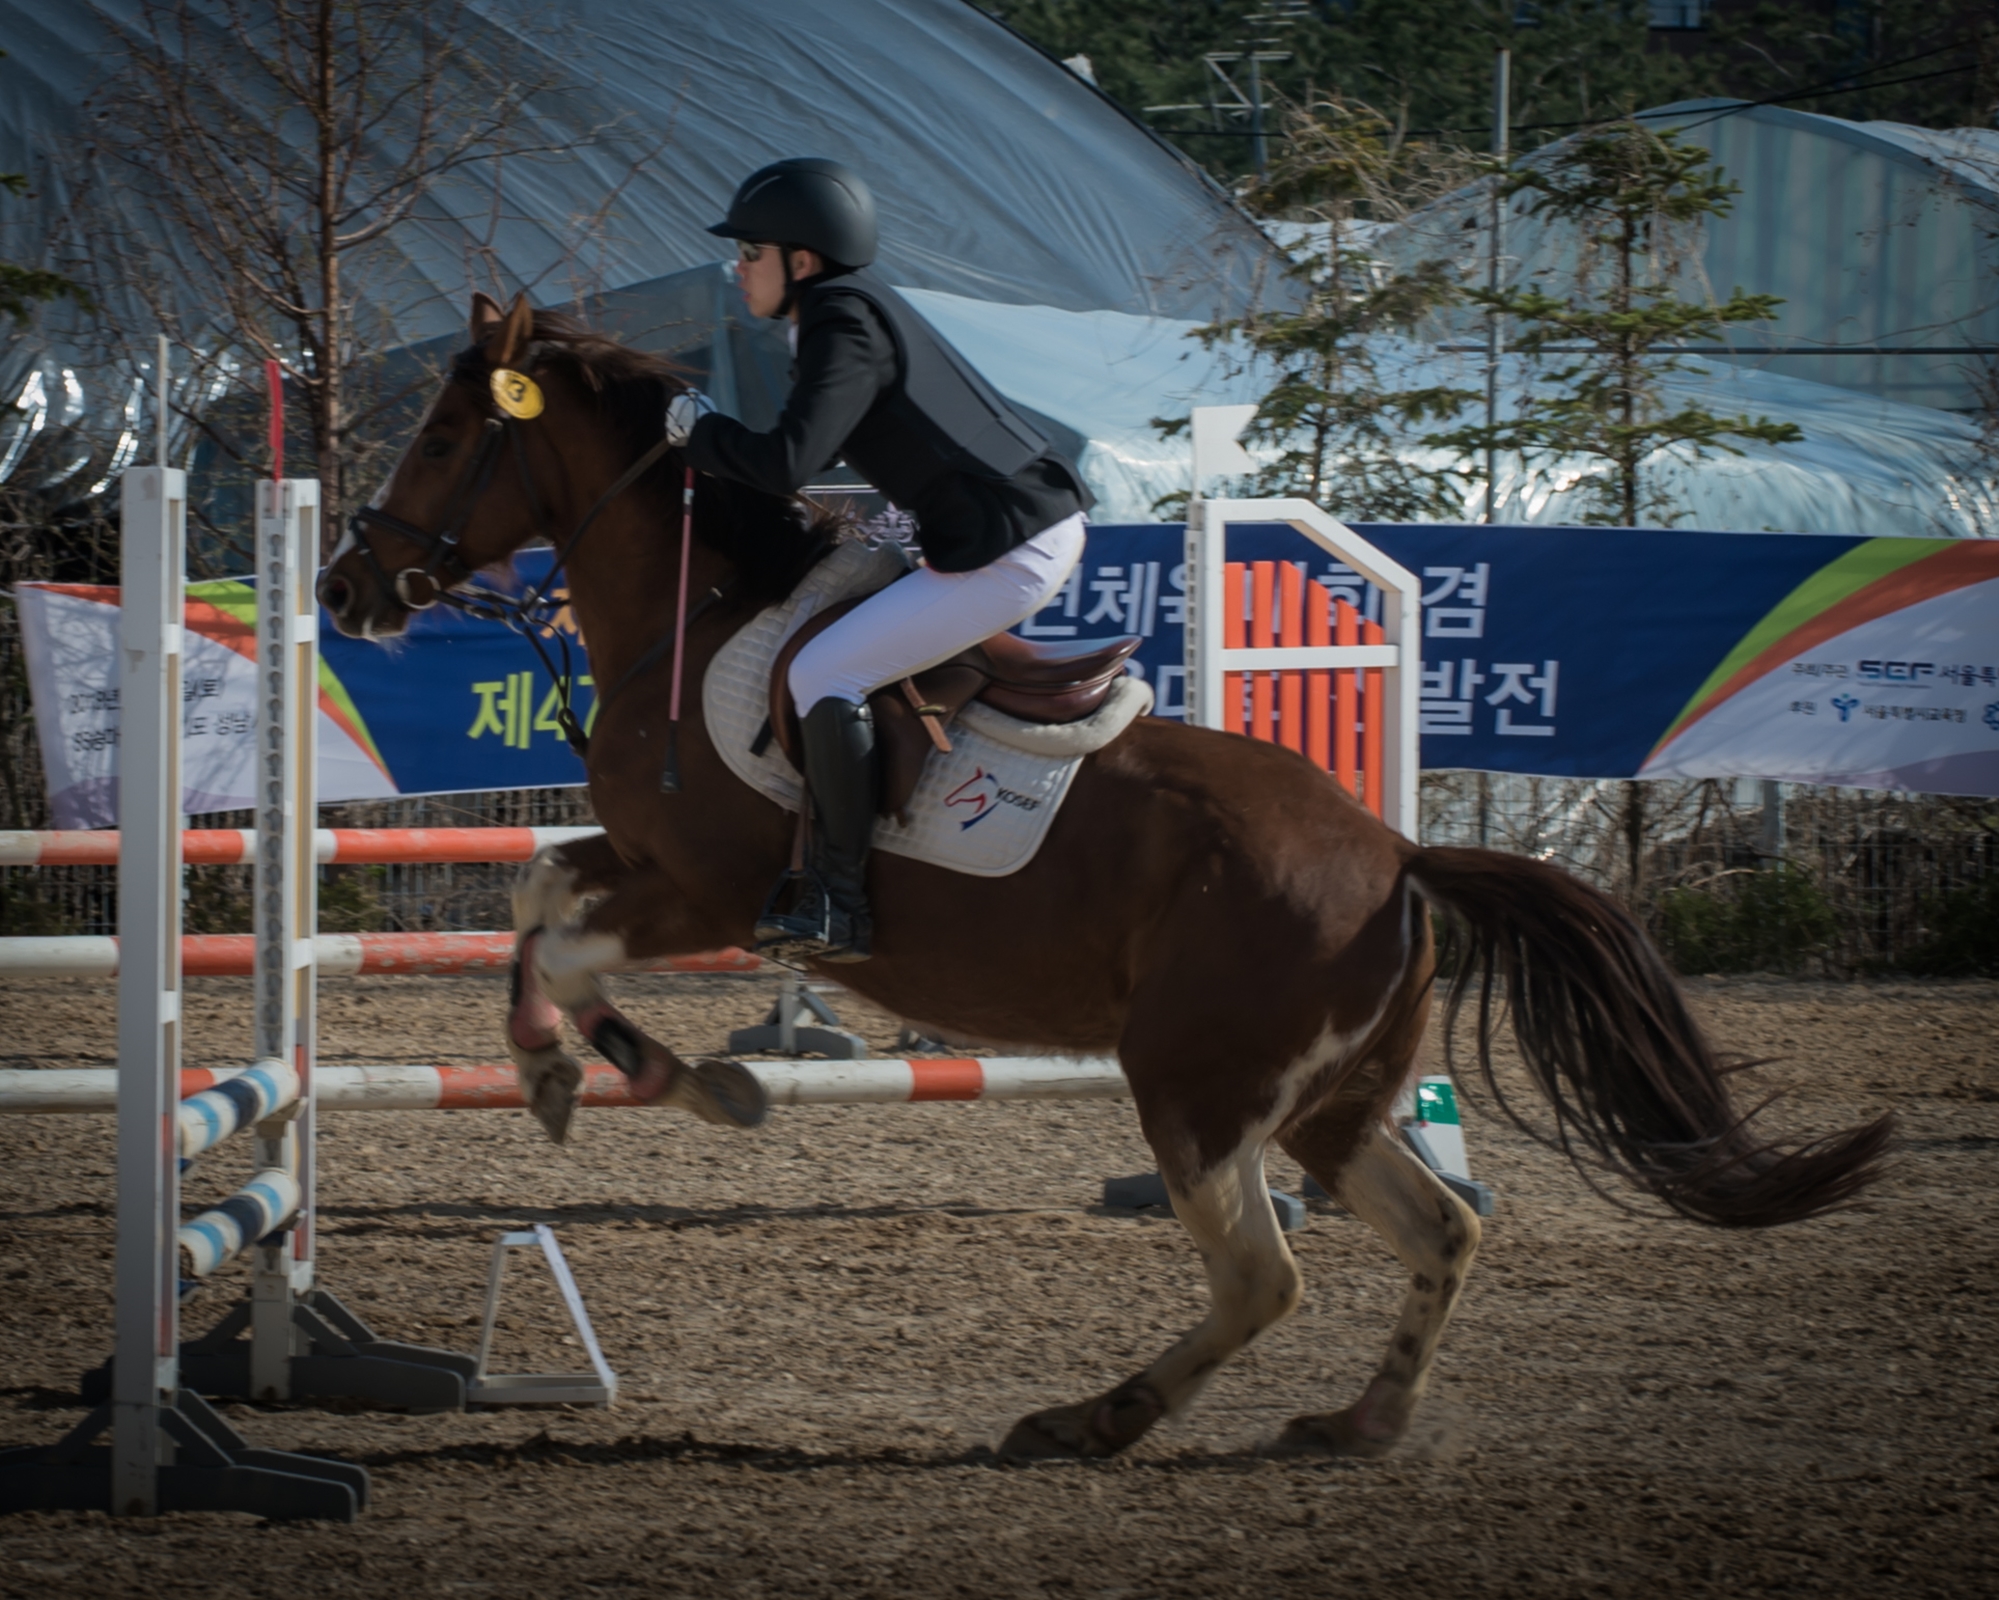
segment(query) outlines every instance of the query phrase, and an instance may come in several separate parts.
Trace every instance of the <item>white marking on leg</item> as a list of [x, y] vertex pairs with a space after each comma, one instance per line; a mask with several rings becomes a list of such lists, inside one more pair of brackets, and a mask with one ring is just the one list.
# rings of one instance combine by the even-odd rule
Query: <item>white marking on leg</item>
[[626, 945], [621, 937], [607, 933], [592, 933], [570, 928], [550, 928], [535, 943], [533, 957], [536, 978], [543, 993], [573, 1017], [578, 1010], [604, 999], [597, 975], [620, 964], [626, 960]]
[[519, 873], [512, 895], [512, 906], [517, 946], [522, 935], [539, 928], [554, 928], [568, 922], [578, 899], [577, 873], [562, 856], [562, 845], [544, 847]]
[[1212, 1300], [1207, 1318], [1149, 1367], [1139, 1380], [1157, 1392], [1169, 1415], [1184, 1411], [1223, 1362], [1266, 1328], [1295, 1311], [1301, 1295], [1301, 1279], [1272, 1207], [1264, 1175], [1264, 1145], [1261, 1138], [1247, 1141], [1206, 1176], [1185, 1190], [1168, 1185], [1174, 1211], [1202, 1254]]
[[1379, 1233], [1413, 1275], [1384, 1363], [1349, 1415], [1365, 1437], [1388, 1441], [1404, 1432], [1426, 1385], [1434, 1354], [1480, 1242], [1479, 1218], [1387, 1129], [1376, 1127], [1340, 1174], [1336, 1190], [1340, 1202]]

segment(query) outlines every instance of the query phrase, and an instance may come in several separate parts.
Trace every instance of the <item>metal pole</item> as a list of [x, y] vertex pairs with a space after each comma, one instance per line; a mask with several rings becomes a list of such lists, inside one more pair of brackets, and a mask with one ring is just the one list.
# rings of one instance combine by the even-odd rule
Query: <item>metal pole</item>
[[1763, 779], [1760, 792], [1761, 804], [1759, 852], [1762, 866], [1771, 867], [1781, 865], [1785, 850], [1784, 799], [1782, 782]]
[[181, 903], [181, 638], [184, 609], [185, 473], [157, 465], [124, 473], [121, 497], [122, 554], [118, 681], [121, 711], [119, 793], [121, 848], [118, 914], [121, 948], [118, 1000], [119, 1080], [111, 1508], [114, 1514], [149, 1515], [158, 1511], [158, 1472], [170, 1452], [160, 1413], [175, 1403], [178, 1380], [177, 1258], [175, 1232], [180, 1217], [176, 1118], [179, 1104]]
[[[1493, 83], [1492, 155], [1503, 164], [1510, 152], [1510, 50], [1501, 48], [1495, 55]], [[1504, 175], [1495, 173], [1492, 184], [1489, 222], [1488, 291], [1496, 294], [1501, 288], [1506, 206], [1502, 191]], [[1488, 311], [1487, 342], [1486, 426], [1489, 431], [1497, 427], [1501, 362], [1504, 352], [1503, 318], [1495, 311]], [[1484, 522], [1495, 522], [1498, 499], [1497, 480], [1497, 452], [1489, 443], [1485, 455], [1486, 496]]]
[[295, 1302], [312, 1287], [314, 1168], [314, 1005], [316, 989], [316, 789], [317, 609], [311, 594], [312, 553], [318, 549], [319, 484], [309, 480], [266, 481], [257, 485], [258, 688], [255, 757], [256, 826], [253, 1059], [288, 1059], [298, 1074], [302, 1090], [292, 1108], [256, 1125], [256, 1170], [278, 1168], [294, 1174], [301, 1205], [293, 1225], [254, 1247], [249, 1393], [258, 1400], [289, 1400]]
[[1267, 158], [1264, 131], [1259, 55], [1252, 43], [1248, 51], [1251, 80], [1252, 154], [1253, 163], [1258, 177], [1264, 176], [1267, 169]]
[[156, 362], [156, 466], [167, 467], [169, 386], [169, 340], [163, 332], [157, 339]]

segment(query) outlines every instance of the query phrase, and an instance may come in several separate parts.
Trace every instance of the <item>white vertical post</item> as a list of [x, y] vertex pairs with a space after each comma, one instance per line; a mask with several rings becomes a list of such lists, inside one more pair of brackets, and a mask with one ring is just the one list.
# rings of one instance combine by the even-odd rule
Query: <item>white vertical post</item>
[[1385, 643], [1396, 649], [1395, 664], [1384, 669], [1383, 707], [1388, 723], [1382, 742], [1384, 770], [1382, 796], [1384, 820], [1411, 842], [1421, 843], [1420, 784], [1420, 685], [1422, 658], [1420, 627], [1420, 591], [1411, 579], [1409, 588], [1378, 583], [1382, 593], [1382, 624]]
[[290, 1361], [294, 1351], [293, 1304], [311, 1286], [314, 1248], [314, 1040], [316, 896], [316, 787], [317, 613], [311, 583], [319, 544], [319, 484], [310, 480], [264, 481], [257, 485], [256, 551], [258, 692], [255, 737], [254, 1056], [291, 1061], [302, 1088], [294, 1107], [257, 1125], [255, 1167], [288, 1169], [299, 1181], [300, 1209], [290, 1228], [254, 1251], [249, 1392], [258, 1400], [290, 1399]]
[[[1207, 500], [1195, 497], [1189, 505], [1187, 662], [1190, 724], [1221, 729], [1225, 673], [1360, 668], [1383, 671], [1383, 820], [1413, 841], [1419, 836], [1421, 588], [1414, 576], [1313, 503], [1301, 499]], [[1383, 640], [1381, 645], [1224, 648], [1225, 532], [1231, 523], [1286, 523], [1325, 552], [1348, 565], [1381, 593]]]
[[1194, 726], [1221, 728], [1223, 721], [1224, 566], [1226, 559], [1226, 524], [1211, 516], [1204, 494], [1210, 479], [1219, 476], [1238, 477], [1254, 472], [1256, 464], [1239, 439], [1260, 408], [1253, 404], [1194, 408], [1190, 415], [1192, 478], [1187, 516], [1186, 579], [1191, 602], [1186, 610], [1186, 685], [1187, 721]]
[[1222, 728], [1223, 677], [1221, 655], [1224, 636], [1224, 573], [1226, 528], [1209, 516], [1209, 502], [1197, 495], [1190, 498], [1187, 515], [1186, 550], [1186, 584], [1189, 602], [1185, 609], [1185, 684], [1186, 720], [1193, 726]]
[[117, 679], [121, 717], [119, 760], [119, 1083], [117, 1140], [116, 1323], [112, 1385], [113, 1439], [110, 1508], [115, 1514], [148, 1515], [158, 1511], [158, 1468], [171, 1459], [159, 1412], [176, 1400], [178, 1340], [176, 1241], [180, 1205], [176, 1131], [180, 1042], [182, 628], [184, 617], [185, 473], [158, 465], [126, 471], [121, 489], [122, 561]]

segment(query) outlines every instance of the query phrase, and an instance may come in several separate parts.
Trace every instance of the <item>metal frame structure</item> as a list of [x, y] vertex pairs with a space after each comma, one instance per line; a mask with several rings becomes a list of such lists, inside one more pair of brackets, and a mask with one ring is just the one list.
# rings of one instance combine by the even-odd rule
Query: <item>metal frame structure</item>
[[[316, 825], [317, 603], [312, 591], [319, 547], [320, 491], [315, 480], [265, 480], [257, 486], [256, 548], [258, 672], [255, 771], [253, 1031], [255, 1057], [292, 1064], [301, 1088], [296, 1101], [254, 1124], [259, 1173], [286, 1172], [297, 1186], [297, 1213], [254, 1242], [250, 1299], [179, 1351], [183, 1374], [203, 1392], [271, 1402], [316, 1397], [349, 1399], [416, 1410], [462, 1410], [478, 1365], [472, 1356], [378, 1339], [362, 1320], [315, 1282], [317, 885], [319, 837]], [[121, 882], [135, 866], [121, 841]]]
[[[367, 1498], [365, 1469], [292, 1453], [253, 1449], [183, 1384], [179, 1267], [191, 1230], [180, 1228], [181, 1079], [182, 674], [185, 603], [185, 474], [158, 466], [128, 470], [121, 485], [122, 563], [119, 639], [121, 863], [115, 1316], [113, 1357], [101, 1375], [93, 1411], [57, 1445], [0, 1452], [0, 1509], [95, 1509], [136, 1516], [178, 1509], [242, 1510], [269, 1516], [352, 1520]], [[208, 1217], [239, 1238], [249, 1218], [282, 1226], [294, 1191], [254, 1181]], [[274, 1145], [295, 1157], [274, 1094], [257, 1106], [274, 1114], [260, 1127], [260, 1158]], [[109, 1428], [109, 1448], [93, 1442]]]
[[319, 543], [319, 484], [289, 479], [259, 483], [255, 537], [259, 602], [255, 774], [257, 852], [254, 869], [253, 1057], [291, 1061], [301, 1088], [292, 1106], [255, 1126], [257, 1166], [289, 1169], [299, 1185], [299, 1209], [289, 1229], [254, 1245], [249, 1389], [260, 1401], [291, 1398], [292, 1306], [312, 1288], [316, 1152], [315, 1039], [317, 894], [316, 835], [317, 606], [309, 591]]
[[[1186, 697], [1190, 724], [1217, 729], [1224, 727], [1225, 677], [1231, 673], [1362, 668], [1383, 670], [1387, 727], [1383, 730], [1384, 820], [1411, 841], [1419, 837], [1420, 584], [1417, 578], [1313, 503], [1300, 499], [1204, 499], [1200, 489], [1210, 476], [1247, 474], [1255, 464], [1235, 440], [1255, 406], [1196, 408], [1192, 414], [1195, 474], [1187, 515]], [[1224, 605], [1227, 527], [1245, 523], [1285, 523], [1360, 574], [1381, 592], [1384, 644], [1226, 649]]]

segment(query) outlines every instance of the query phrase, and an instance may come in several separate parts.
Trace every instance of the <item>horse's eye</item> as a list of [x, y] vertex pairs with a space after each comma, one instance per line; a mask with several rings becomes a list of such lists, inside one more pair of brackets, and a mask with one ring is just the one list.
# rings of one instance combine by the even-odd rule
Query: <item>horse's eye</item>
[[427, 459], [437, 459], [451, 454], [455, 447], [452, 440], [442, 437], [432, 437], [424, 440], [421, 450], [422, 456]]

